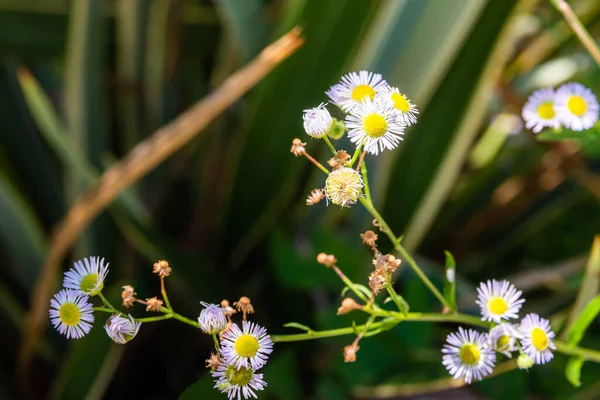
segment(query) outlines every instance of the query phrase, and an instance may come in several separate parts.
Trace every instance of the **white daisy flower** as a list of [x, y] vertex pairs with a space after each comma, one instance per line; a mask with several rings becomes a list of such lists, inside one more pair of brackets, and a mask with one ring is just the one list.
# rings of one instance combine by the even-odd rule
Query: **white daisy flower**
[[326, 135], [332, 126], [333, 124], [333, 119], [325, 106], [325, 103], [321, 103], [319, 106], [303, 111], [303, 122], [304, 129], [309, 136], [319, 139]]
[[556, 96], [555, 107], [558, 118], [563, 125], [575, 131], [579, 131], [591, 128], [598, 120], [599, 105], [596, 97], [590, 89], [578, 83], [567, 83], [558, 88], [556, 92]]
[[368, 97], [366, 100], [352, 108], [345, 120], [347, 129], [349, 128], [348, 138], [358, 146], [364, 144], [364, 149], [370, 153], [377, 155], [381, 151], [387, 149], [391, 150], [397, 147], [403, 136], [405, 125], [396, 118], [396, 111], [392, 104], [384, 102], [372, 101]]
[[556, 129], [560, 127], [560, 121], [557, 116], [555, 100], [555, 91], [551, 88], [546, 88], [535, 91], [528, 99], [522, 110], [522, 115], [527, 129], [531, 129], [534, 133], [538, 133], [545, 127], [550, 127]]
[[379, 90], [378, 91], [375, 97], [376, 101], [386, 102], [392, 105], [392, 106], [396, 112], [396, 117], [400, 123], [409, 126], [417, 122], [417, 118], [416, 115], [420, 113], [417, 108], [404, 94], [400, 92], [398, 88], [386, 85]]
[[363, 183], [362, 179], [359, 173], [352, 168], [342, 167], [331, 172], [326, 180], [325, 191], [328, 200], [337, 205], [345, 207], [355, 204], [362, 191]]
[[520, 330], [523, 337], [521, 341], [523, 351], [534, 360], [536, 364], [543, 364], [549, 362], [553, 357], [552, 350], [557, 349], [552, 340], [555, 336], [550, 326], [549, 321], [536, 314], [527, 314], [520, 323]]
[[255, 391], [262, 391], [267, 385], [263, 378], [263, 374], [257, 374], [253, 369], [244, 367], [236, 368], [233, 364], [221, 363], [211, 374], [215, 380], [215, 388], [226, 394], [230, 400], [236, 398], [239, 400], [243, 397], [245, 399], [252, 397], [257, 398]]
[[366, 99], [373, 100], [377, 91], [388, 84], [381, 76], [382, 75], [362, 70], [364, 71], [352, 72], [343, 76], [341, 82], [333, 86], [326, 93], [334, 104], [347, 111]]
[[481, 307], [482, 321], [492, 321], [497, 323], [501, 323], [502, 319], [518, 318], [518, 313], [525, 300], [520, 298], [522, 292], [517, 290], [511, 283], [505, 280], [501, 281], [491, 280], [493, 281], [482, 282], [477, 290], [478, 292], [478, 300], [475, 302]]
[[509, 358], [513, 358], [511, 352], [518, 350], [517, 340], [522, 338], [517, 326], [509, 323], [503, 323], [496, 326], [490, 330], [489, 337], [491, 347], [497, 352], [501, 353]]
[[220, 305], [205, 303], [207, 302], [199, 302], [204, 308], [200, 313], [198, 320], [200, 327], [202, 331], [208, 334], [218, 334], [226, 328], [227, 324], [227, 320], [223, 310]]
[[133, 339], [137, 334], [142, 324], [141, 322], [136, 322], [131, 315], [127, 315], [127, 318], [123, 317], [119, 314], [110, 317], [107, 321], [104, 327], [109, 337], [115, 342], [119, 344], [124, 344]]
[[108, 272], [108, 264], [104, 265], [104, 258], [100, 259], [100, 257], [92, 257], [88, 258], [84, 258], [83, 261], [76, 261], [75, 266], [65, 273], [63, 285], [66, 288], [78, 290], [80, 293], [93, 296], [101, 292], [104, 286], [104, 281]]
[[241, 331], [237, 324], [233, 324], [230, 329], [223, 332], [221, 340], [221, 352], [228, 364], [232, 364], [237, 368], [250, 368], [256, 370], [263, 366], [268, 359], [268, 354], [272, 353], [273, 343], [265, 328], [253, 323], [247, 321], [243, 321]]
[[488, 335], [471, 329], [465, 330], [459, 326], [458, 333], [452, 333], [447, 336], [447, 342], [442, 350], [443, 356], [443, 364], [447, 369], [454, 379], [464, 378], [466, 383], [471, 383], [472, 379], [480, 380], [492, 372], [495, 364], [496, 356], [493, 350], [488, 343]]
[[91, 329], [94, 319], [92, 306], [88, 301], [88, 296], [82, 294], [76, 290], [68, 289], [64, 289], [59, 292], [51, 299], [49, 313], [52, 324], [59, 332], [69, 338], [78, 339], [86, 335]]

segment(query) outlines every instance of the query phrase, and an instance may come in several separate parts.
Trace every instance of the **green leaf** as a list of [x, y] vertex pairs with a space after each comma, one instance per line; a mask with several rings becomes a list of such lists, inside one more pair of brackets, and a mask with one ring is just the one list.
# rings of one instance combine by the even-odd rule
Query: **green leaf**
[[587, 329], [593, 320], [597, 317], [600, 312], [600, 295], [598, 295], [593, 299], [591, 300], [579, 315], [571, 327], [568, 336], [568, 344], [575, 346], [580, 342], [584, 335]]
[[449, 251], [445, 251], [446, 258], [445, 267], [446, 275], [445, 275], [443, 295], [448, 302], [452, 310], [456, 310], [456, 265], [455, 260], [453, 256]]
[[573, 386], [577, 387], [581, 386], [580, 375], [581, 377], [581, 369], [585, 361], [583, 357], [573, 357], [569, 359], [565, 368], [565, 375], [567, 379]]
[[313, 332], [313, 330], [307, 326], [296, 322], [285, 323], [284, 327], [289, 328], [295, 328], [306, 331], [307, 332]]
[[256, 56], [265, 45], [268, 37], [268, 24], [266, 18], [264, 6], [264, 2], [259, 0], [217, 0], [215, 4], [218, 12], [230, 37], [232, 37], [236, 45], [236, 48], [240, 50], [245, 60], [248, 60]]
[[539, 133], [535, 136], [538, 141], [546, 142], [555, 141], [576, 140], [580, 140], [590, 142], [596, 142], [600, 140], [600, 127], [595, 126], [590, 129], [582, 131], [573, 131], [569, 129], [551, 130], [545, 130]]

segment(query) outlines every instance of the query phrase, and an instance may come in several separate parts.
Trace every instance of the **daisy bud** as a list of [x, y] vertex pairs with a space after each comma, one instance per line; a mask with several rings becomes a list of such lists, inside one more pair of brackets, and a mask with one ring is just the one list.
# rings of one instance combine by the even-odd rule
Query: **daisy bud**
[[337, 120], [334, 117], [334, 122], [330, 129], [328, 133], [328, 137], [334, 140], [337, 140], [342, 138], [346, 131], [345, 130], [345, 125], [343, 121]]
[[346, 207], [355, 204], [362, 191], [363, 183], [362, 179], [359, 173], [352, 168], [342, 167], [330, 173], [326, 181], [325, 189], [327, 197], [331, 202], [342, 207]]
[[323, 189], [313, 189], [309, 195], [306, 200], [306, 205], [309, 206], [313, 205], [319, 202], [326, 197], [325, 193], [324, 193]]
[[344, 362], [348, 363], [357, 361], [356, 360], [356, 354], [359, 350], [361, 348], [355, 343], [352, 344], [344, 347], [344, 353], [343, 351], [344, 358]]
[[122, 299], [122, 303], [124, 307], [128, 308], [132, 306], [134, 302], [136, 293], [134, 292], [134, 288], [130, 285], [121, 286], [123, 290], [121, 294]]
[[254, 310], [250, 300], [248, 297], [242, 296], [238, 301], [233, 303], [237, 310], [241, 312], [250, 314], [254, 313]]
[[325, 107], [324, 102], [317, 107], [306, 110], [303, 111], [304, 129], [307, 134], [312, 137], [317, 139], [321, 138], [327, 134], [333, 124], [333, 120], [329, 112]]
[[526, 370], [530, 368], [534, 365], [534, 360], [526, 354], [521, 354], [517, 359], [517, 365], [519, 369]]
[[337, 311], [337, 315], [343, 315], [357, 309], [362, 309], [362, 306], [357, 303], [354, 299], [350, 298], [345, 298], [342, 302], [340, 307], [339, 307]]
[[328, 268], [334, 266], [337, 261], [337, 259], [332, 255], [328, 255], [324, 253], [320, 253], [317, 257], [317, 262], [324, 265]]
[[359, 234], [364, 243], [370, 247], [375, 247], [378, 236], [375, 232], [371, 230], [368, 230], [363, 233]]
[[169, 276], [171, 272], [171, 269], [168, 262], [164, 260], [159, 260], [159, 261], [155, 263], [153, 269], [153, 273], [159, 274], [160, 278], [164, 278]]
[[115, 342], [119, 344], [125, 344], [136, 336], [141, 326], [142, 322], [135, 322], [134, 318], [130, 315], [126, 316], [129, 318], [122, 317], [120, 314], [109, 317], [104, 327], [109, 337]]
[[307, 143], [303, 143], [300, 139], [296, 138], [292, 141], [292, 146], [290, 152], [294, 154], [296, 157], [300, 155], [302, 155], [306, 153], [305, 147]]
[[158, 299], [157, 297], [153, 297], [153, 298], [146, 299], [147, 304], [146, 311], [149, 311], [160, 312], [163, 304], [163, 301]]
[[202, 331], [208, 334], [215, 334], [219, 333], [225, 329], [227, 325], [227, 320], [225, 314], [223, 310], [219, 305], [206, 303], [205, 301], [200, 303], [204, 308], [200, 313], [198, 320], [200, 327]]

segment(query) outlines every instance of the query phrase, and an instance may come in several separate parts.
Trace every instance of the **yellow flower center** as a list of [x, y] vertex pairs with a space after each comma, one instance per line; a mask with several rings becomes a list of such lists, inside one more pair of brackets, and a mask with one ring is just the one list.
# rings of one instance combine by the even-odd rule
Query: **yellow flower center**
[[388, 125], [386, 119], [382, 115], [373, 113], [369, 115], [364, 118], [363, 123], [363, 128], [367, 135], [373, 138], [378, 138], [382, 136], [386, 133]]
[[250, 383], [253, 376], [252, 370], [244, 367], [240, 367], [237, 371], [234, 366], [228, 366], [225, 373], [229, 382], [234, 385], [244, 386]]
[[468, 343], [461, 347], [459, 355], [462, 362], [468, 365], [474, 365], [478, 363], [480, 359], [480, 352], [476, 345]]
[[331, 201], [335, 204], [344, 207], [355, 203], [362, 190], [363, 184], [359, 174], [351, 168], [341, 168], [331, 172], [326, 181], [326, 185], [325, 189], [329, 199]]
[[579, 96], [571, 96], [568, 101], [567, 105], [569, 110], [575, 115], [580, 117], [586, 113], [587, 109], [587, 104], [583, 98]]
[[504, 336], [499, 337], [496, 343], [496, 349], [501, 350], [507, 349], [509, 345], [510, 341], [510, 336], [506, 335], [502, 335]]
[[100, 278], [98, 274], [92, 273], [93, 274], [89, 274], [83, 278], [80, 285], [80, 289], [86, 293], [95, 294], [102, 290], [103, 286], [103, 282], [97, 289], [96, 286], [97, 282]]
[[548, 102], [544, 103], [539, 106], [537, 111], [540, 118], [545, 119], [551, 119], [555, 117], [555, 113], [554, 109], [553, 104], [552, 102]]
[[541, 351], [545, 350], [548, 346], [548, 338], [544, 330], [543, 330], [539, 328], [534, 328], [532, 332], [531, 338], [533, 346], [538, 350]]
[[78, 324], [81, 318], [81, 314], [79, 308], [75, 305], [71, 303], [65, 303], [60, 307], [59, 314], [61, 321], [65, 324], [69, 326], [74, 326]]
[[405, 96], [401, 94], [397, 93], [393, 93], [391, 99], [393, 100], [395, 108], [405, 113], [409, 111], [410, 107], [410, 106]]
[[352, 99], [356, 101], [360, 101], [364, 99], [365, 97], [369, 97], [372, 101], [375, 95], [375, 90], [371, 87], [368, 85], [357, 85], [352, 91]]
[[506, 301], [502, 298], [500, 297], [492, 297], [488, 302], [488, 308], [491, 313], [498, 315], [504, 314], [507, 310], [508, 309], [508, 305]]
[[251, 357], [255, 355], [259, 347], [258, 340], [252, 336], [248, 334], [244, 334], [236, 340], [235, 347], [237, 354], [244, 357]]

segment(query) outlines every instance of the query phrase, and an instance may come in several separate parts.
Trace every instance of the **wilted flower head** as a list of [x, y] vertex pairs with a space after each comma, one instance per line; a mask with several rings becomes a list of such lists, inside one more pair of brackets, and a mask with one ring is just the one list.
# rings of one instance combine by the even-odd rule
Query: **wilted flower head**
[[127, 318], [123, 317], [119, 314], [110, 317], [107, 321], [104, 328], [110, 338], [118, 344], [125, 344], [136, 336], [141, 326], [142, 322], [136, 322], [132, 316], [128, 314]]
[[357, 361], [356, 360], [356, 353], [359, 351], [360, 347], [355, 343], [351, 343], [353, 344], [344, 347], [344, 353], [343, 351], [344, 358], [344, 362], [348, 363]]
[[328, 163], [332, 168], [334, 170], [338, 169], [342, 167], [347, 163], [348, 163], [351, 157], [345, 150], [341, 150], [337, 151], [336, 155], [329, 160], [328, 159]]
[[242, 296], [238, 301], [233, 303], [237, 310], [244, 313], [250, 314], [254, 313], [254, 309], [249, 298], [245, 296]]
[[221, 301], [221, 307], [225, 315], [230, 317], [237, 312], [234, 308], [230, 306], [230, 304], [228, 300], [225, 299]]
[[305, 150], [306, 143], [303, 143], [300, 139], [296, 138], [292, 141], [292, 146], [290, 150], [290, 152], [294, 154], [296, 157], [300, 155], [302, 155], [306, 153], [306, 148]]
[[219, 354], [211, 353], [211, 355], [209, 359], [205, 360], [206, 366], [208, 369], [215, 370], [224, 362], [221, 358]]
[[303, 114], [303, 124], [305, 132], [310, 136], [314, 138], [321, 138], [327, 134], [333, 123], [333, 119], [331, 116], [324, 103], [323, 103], [318, 106], [304, 111]]
[[362, 309], [362, 306], [357, 303], [354, 299], [350, 298], [344, 298], [340, 306], [337, 311], [337, 315], [343, 315], [357, 309]]
[[376, 269], [376, 270], [380, 270], [383, 272], [392, 273], [398, 268], [401, 263], [401, 260], [390, 254], [383, 255], [378, 253], [372, 262]]
[[104, 258], [100, 259], [100, 257], [88, 257], [90, 258], [85, 258], [81, 261], [76, 261], [74, 267], [65, 273], [63, 284], [65, 288], [77, 290], [82, 294], [94, 296], [101, 292], [104, 286], [104, 281], [108, 272], [108, 264], [104, 265]]
[[371, 230], [368, 230], [363, 233], [359, 234], [361, 238], [365, 244], [372, 248], [376, 246], [376, 242], [378, 238], [378, 236], [375, 232]]
[[351, 168], [342, 167], [331, 172], [326, 181], [325, 191], [328, 199], [333, 203], [340, 206], [345, 207], [355, 204], [362, 191], [363, 185], [363, 181], [358, 172]]
[[88, 301], [89, 297], [77, 290], [69, 289], [64, 289], [54, 295], [54, 297], [50, 302], [50, 309], [49, 313], [52, 324], [59, 332], [68, 338], [78, 339], [86, 335], [91, 329], [94, 319], [92, 305]]
[[158, 262], [154, 263], [153, 269], [153, 273], [157, 274], [162, 278], [168, 277], [171, 273], [171, 269], [168, 262], [164, 260], [159, 260]]
[[317, 256], [317, 262], [326, 266], [327, 267], [332, 267], [337, 261], [337, 260], [334, 255], [328, 255], [324, 253], [319, 253]]
[[128, 308], [132, 306], [135, 300], [135, 295], [138, 294], [134, 292], [134, 288], [130, 285], [121, 286], [123, 290], [121, 294], [122, 299], [122, 303], [124, 307]]
[[225, 329], [227, 325], [227, 320], [224, 313], [222, 308], [218, 305], [214, 304], [210, 304], [205, 302], [199, 302], [205, 308], [201, 310], [198, 320], [200, 327], [202, 331], [208, 334], [215, 334], [219, 333]]
[[164, 302], [156, 297], [151, 297], [153, 298], [146, 299], [147, 304], [146, 311], [149, 311], [160, 312]]
[[369, 275], [369, 286], [375, 296], [387, 285], [388, 280], [386, 275], [386, 271], [383, 269], [377, 269]]
[[323, 189], [318, 188], [320, 189], [313, 189], [309, 195], [306, 200], [306, 205], [310, 206], [320, 202], [320, 201], [326, 197], [326, 196], [323, 190]]

